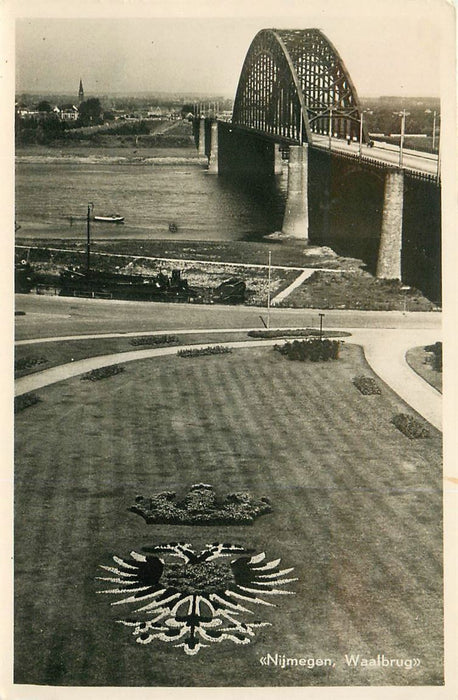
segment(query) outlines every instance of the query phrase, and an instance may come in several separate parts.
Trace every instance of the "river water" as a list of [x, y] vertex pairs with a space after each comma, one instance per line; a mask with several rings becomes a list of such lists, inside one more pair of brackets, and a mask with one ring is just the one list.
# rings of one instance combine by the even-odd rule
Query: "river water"
[[[118, 213], [125, 217], [125, 223], [121, 225], [96, 223], [93, 227], [94, 238], [139, 238], [158, 239], [171, 237], [184, 240], [259, 240], [265, 235], [281, 229], [285, 200], [286, 174], [250, 189], [208, 172], [200, 160], [191, 155], [166, 155], [138, 159], [98, 155], [80, 157], [64, 153], [62, 157], [53, 156], [19, 155], [16, 160], [16, 222], [20, 227], [17, 236], [77, 238], [85, 233], [84, 223], [88, 202], [94, 203], [94, 214], [107, 215]], [[174, 223], [178, 230], [170, 234], [169, 223]]]

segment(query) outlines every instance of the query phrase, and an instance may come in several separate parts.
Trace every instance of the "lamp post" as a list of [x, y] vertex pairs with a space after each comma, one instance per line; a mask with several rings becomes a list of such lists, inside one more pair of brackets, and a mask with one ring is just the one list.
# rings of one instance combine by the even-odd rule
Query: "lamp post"
[[331, 150], [332, 144], [332, 126], [333, 112], [333, 108], [331, 105], [329, 115], [329, 150]]
[[411, 287], [407, 285], [403, 285], [400, 289], [404, 292], [403, 299], [403, 310], [404, 314], [406, 313], [407, 309], [407, 293], [410, 291]]
[[322, 341], [323, 337], [323, 319], [325, 315], [324, 313], [319, 313], [320, 321], [320, 325], [319, 336], [320, 342]]
[[88, 275], [90, 271], [90, 219], [91, 207], [93, 210], [93, 203], [89, 201], [87, 209], [87, 230], [86, 253], [86, 271]]
[[268, 258], [268, 279], [267, 302], [267, 328], [270, 328], [270, 318], [271, 296], [271, 252], [269, 249]]
[[405, 127], [405, 123], [406, 117], [411, 114], [404, 109], [400, 112], [392, 113], [401, 117], [401, 130], [400, 139], [399, 162], [399, 167], [402, 168], [403, 164], [403, 151], [404, 147]]
[[361, 159], [362, 155], [363, 133], [364, 132], [363, 127], [364, 113], [373, 114], [373, 111], [368, 109], [364, 109], [366, 110], [361, 110], [360, 115], [360, 123], [359, 144], [359, 156]]

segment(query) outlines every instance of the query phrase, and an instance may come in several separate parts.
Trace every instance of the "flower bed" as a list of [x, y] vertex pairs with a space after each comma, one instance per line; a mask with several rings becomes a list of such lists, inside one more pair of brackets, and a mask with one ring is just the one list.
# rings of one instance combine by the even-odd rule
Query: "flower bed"
[[382, 393], [380, 388], [376, 382], [372, 377], [358, 376], [353, 378], [353, 383], [360, 392], [364, 395], [379, 395]]
[[156, 336], [143, 336], [132, 338], [129, 343], [134, 346], [164, 345], [169, 344], [177, 343], [178, 341], [177, 336], [171, 335], [160, 335]]
[[15, 372], [31, 369], [37, 366], [37, 365], [44, 364], [48, 362], [47, 358], [43, 357], [25, 357], [19, 358], [14, 362], [14, 368]]
[[112, 365], [104, 367], [97, 368], [85, 374], [81, 378], [81, 380], [86, 380], [95, 381], [110, 377], [118, 374], [124, 371], [124, 366], [118, 365]]
[[227, 494], [224, 499], [218, 499], [212, 486], [208, 484], [194, 484], [184, 498], [176, 501], [176, 493], [167, 491], [156, 494], [149, 497], [137, 496], [135, 505], [129, 509], [142, 516], [148, 524], [168, 523], [172, 524], [207, 525], [227, 525], [231, 524], [244, 525], [251, 525], [256, 518], [264, 514], [272, 512], [272, 508], [267, 498], [254, 499], [248, 492], [240, 492]]
[[177, 351], [177, 355], [181, 357], [191, 357], [213, 355], [224, 354], [232, 352], [232, 348], [224, 346], [210, 346], [212, 347], [202, 348], [185, 349]]
[[336, 360], [339, 356], [340, 342], [333, 340], [314, 338], [306, 341], [301, 341], [295, 340], [280, 346], [275, 346], [274, 349], [291, 360], [305, 361], [309, 360], [313, 362], [321, 361]]
[[14, 398], [14, 412], [15, 414], [23, 410], [28, 407], [36, 404], [40, 402], [41, 400], [36, 394], [32, 393], [28, 393], [21, 395]]
[[401, 413], [394, 416], [391, 422], [407, 437], [410, 439], [430, 438], [430, 431], [425, 426], [412, 416], [408, 414]]

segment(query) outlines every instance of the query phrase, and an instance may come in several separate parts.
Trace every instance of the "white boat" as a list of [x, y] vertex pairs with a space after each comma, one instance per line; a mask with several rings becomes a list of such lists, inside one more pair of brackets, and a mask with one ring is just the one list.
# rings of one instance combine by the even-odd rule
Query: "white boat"
[[124, 223], [124, 217], [123, 217], [119, 215], [101, 216], [96, 216], [96, 214], [93, 218], [94, 222], [115, 223]]

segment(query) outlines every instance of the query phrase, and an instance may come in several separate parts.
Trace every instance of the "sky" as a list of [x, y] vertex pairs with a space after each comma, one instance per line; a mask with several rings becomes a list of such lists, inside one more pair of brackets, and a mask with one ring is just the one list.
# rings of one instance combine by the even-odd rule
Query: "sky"
[[[203, 1], [189, 2], [185, 11], [179, 2], [109, 3], [92, 4], [92, 11], [83, 3], [78, 3], [79, 12], [61, 12], [68, 4], [55, 5], [40, 14], [36, 10], [47, 6], [29, 1], [20, 3], [22, 16], [16, 18], [16, 92], [50, 92], [76, 94], [81, 77], [86, 95], [134, 92], [183, 92], [221, 95], [234, 98], [244, 58], [255, 33], [265, 27], [288, 28], [319, 27], [337, 48], [349, 71], [359, 95], [439, 96], [442, 41], [443, 11], [447, 4], [444, 0], [403, 0], [379, 2], [370, 0], [340, 2], [307, 0], [276, 3], [251, 0], [251, 4], [213, 0], [211, 5]], [[196, 16], [188, 16], [194, 6]]]

